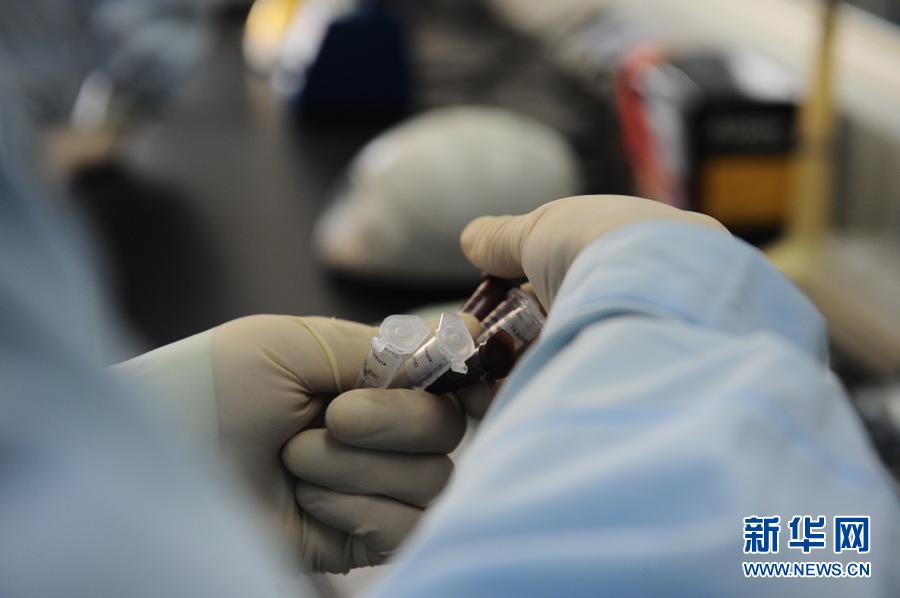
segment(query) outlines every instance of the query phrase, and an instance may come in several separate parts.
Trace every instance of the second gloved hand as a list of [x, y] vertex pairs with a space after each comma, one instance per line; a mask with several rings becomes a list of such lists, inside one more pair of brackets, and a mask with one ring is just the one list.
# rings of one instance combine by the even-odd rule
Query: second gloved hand
[[678, 209], [656, 201], [634, 197], [610, 195], [594, 195], [565, 198], [548, 203], [525, 215], [517, 216], [482, 217], [470, 222], [461, 235], [462, 250], [472, 263], [491, 274], [507, 278], [527, 277], [532, 284], [539, 301], [548, 310], [569, 267], [580, 252], [595, 239], [616, 229], [639, 222], [665, 220], [690, 222], [728, 232], [719, 222], [706, 215]]
[[301, 511], [310, 515], [304, 535], [314, 547], [305, 554], [314, 570], [345, 570], [354, 566], [379, 564], [392, 554], [421, 516], [425, 508], [442, 490], [454, 468], [447, 454], [457, 446], [465, 430], [465, 418], [458, 402], [450, 396], [412, 390], [358, 389], [339, 395], [329, 406], [325, 416], [326, 429], [311, 429], [301, 432], [286, 444], [282, 454], [284, 464], [298, 479], [294, 494]]
[[[432, 397], [423, 392], [396, 391], [399, 400], [380, 399], [367, 391], [353, 391], [338, 397], [327, 419], [333, 435], [320, 428], [328, 404], [335, 396], [352, 389], [376, 328], [346, 321], [318, 317], [254, 316], [236, 320], [114, 366], [121, 379], [149, 400], [160, 404], [162, 413], [197, 447], [222, 453], [261, 502], [275, 529], [281, 533], [299, 566], [310, 571], [340, 571], [381, 562], [411, 528], [427, 503], [443, 488], [453, 468], [445, 454], [454, 448], [464, 433], [465, 420], [458, 403], [447, 397]], [[289, 467], [306, 478], [302, 481], [282, 464], [282, 449]], [[340, 494], [315, 493], [316, 487], [337, 490]]]

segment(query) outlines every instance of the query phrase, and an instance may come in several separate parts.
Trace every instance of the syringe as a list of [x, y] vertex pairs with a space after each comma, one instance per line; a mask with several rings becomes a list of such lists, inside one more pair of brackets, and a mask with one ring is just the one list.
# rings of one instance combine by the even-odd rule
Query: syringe
[[388, 388], [408, 356], [416, 350], [429, 334], [430, 330], [422, 318], [415, 315], [393, 315], [385, 318], [380, 327], [379, 336], [371, 338], [372, 347], [361, 368], [356, 385], [357, 389], [364, 387]]
[[418, 350], [409, 357], [392, 385], [394, 387], [420, 389], [427, 387], [448, 370], [464, 374], [467, 370], [466, 361], [475, 350], [475, 344], [462, 318], [457, 314], [445, 312], [441, 316], [435, 335]]

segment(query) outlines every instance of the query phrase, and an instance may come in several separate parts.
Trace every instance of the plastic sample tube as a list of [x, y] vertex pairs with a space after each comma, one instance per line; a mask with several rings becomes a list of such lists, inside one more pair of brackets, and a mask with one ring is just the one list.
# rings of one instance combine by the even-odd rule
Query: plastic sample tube
[[515, 344], [515, 350], [519, 352], [526, 347], [537, 337], [541, 330], [545, 319], [544, 313], [538, 302], [533, 296], [517, 287], [508, 290], [506, 299], [482, 321], [484, 330], [479, 337], [477, 343], [482, 343], [502, 329], [512, 337]]
[[462, 318], [456, 314], [447, 312], [441, 315], [439, 324], [434, 336], [407, 359], [401, 372], [402, 382], [396, 385], [407, 388], [420, 389], [427, 387], [448, 370], [463, 374], [467, 371], [466, 360], [475, 352], [475, 344]]
[[438, 394], [460, 390], [481, 382], [492, 388], [497, 380], [505, 378], [510, 372], [516, 361], [516, 355], [513, 338], [506, 331], [500, 330], [479, 346], [475, 353], [466, 362], [468, 371], [464, 373], [457, 373], [451, 370], [444, 373], [433, 383], [426, 388], [427, 391]]
[[387, 317], [381, 324], [378, 336], [372, 338], [372, 346], [361, 368], [357, 381], [356, 387], [388, 388], [407, 357], [415, 351], [429, 334], [430, 330], [422, 318], [415, 315], [393, 315]]
[[482, 320], [490, 313], [505, 299], [509, 289], [515, 286], [513, 281], [501, 278], [488, 274], [483, 274], [481, 283], [460, 309], [460, 313], [470, 313], [480, 321]]

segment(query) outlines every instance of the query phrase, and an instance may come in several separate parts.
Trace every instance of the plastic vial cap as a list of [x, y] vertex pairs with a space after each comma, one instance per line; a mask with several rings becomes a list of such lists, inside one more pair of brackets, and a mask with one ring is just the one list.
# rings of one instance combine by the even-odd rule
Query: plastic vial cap
[[454, 372], [463, 373], [467, 371], [466, 361], [475, 351], [474, 341], [461, 317], [454, 313], [443, 312], [435, 336], [440, 352], [449, 361]]
[[380, 327], [380, 334], [372, 339], [372, 346], [377, 352], [388, 348], [395, 352], [407, 354], [415, 351], [431, 331], [420, 316], [414, 315], [391, 315], [384, 319]]

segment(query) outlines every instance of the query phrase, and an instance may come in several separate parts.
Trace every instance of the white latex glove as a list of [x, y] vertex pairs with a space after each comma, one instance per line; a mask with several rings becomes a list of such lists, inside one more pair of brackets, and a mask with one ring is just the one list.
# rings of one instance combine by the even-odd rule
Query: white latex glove
[[391, 555], [417, 522], [424, 510], [445, 486], [454, 467], [447, 454], [457, 446], [465, 430], [465, 419], [458, 402], [450, 396], [410, 390], [360, 389], [341, 394], [328, 407], [325, 422], [328, 429], [308, 429], [293, 437], [286, 445], [282, 454], [286, 468], [298, 478], [294, 495], [301, 511], [311, 516], [307, 523], [306, 537], [317, 548], [304, 556], [315, 559], [313, 570], [344, 570], [352, 566], [379, 564]]
[[595, 195], [565, 198], [548, 203], [527, 214], [520, 216], [481, 217], [471, 222], [461, 234], [461, 246], [468, 259], [481, 269], [495, 275], [507, 278], [528, 277], [542, 306], [549, 309], [567, 271], [572, 262], [585, 247], [598, 237], [617, 228], [642, 221], [669, 220], [693, 222], [729, 233], [718, 221], [706, 215], [682, 210], [654, 201], [635, 197], [608, 195]]
[[[143, 393], [162, 403], [167, 416], [200, 448], [223, 451], [258, 497], [304, 569], [317, 572], [335, 572], [382, 562], [414, 525], [425, 506], [442, 490], [453, 468], [446, 454], [456, 446], [465, 431], [465, 419], [457, 401], [420, 391], [350, 391], [339, 397], [328, 414], [329, 430], [311, 429], [288, 443], [299, 432], [320, 425], [328, 403], [339, 393], [352, 389], [376, 328], [346, 321], [318, 317], [256, 316], [239, 319], [115, 366], [125, 383], [145, 389]], [[309, 478], [302, 482], [281, 463], [282, 449], [290, 469]]]

